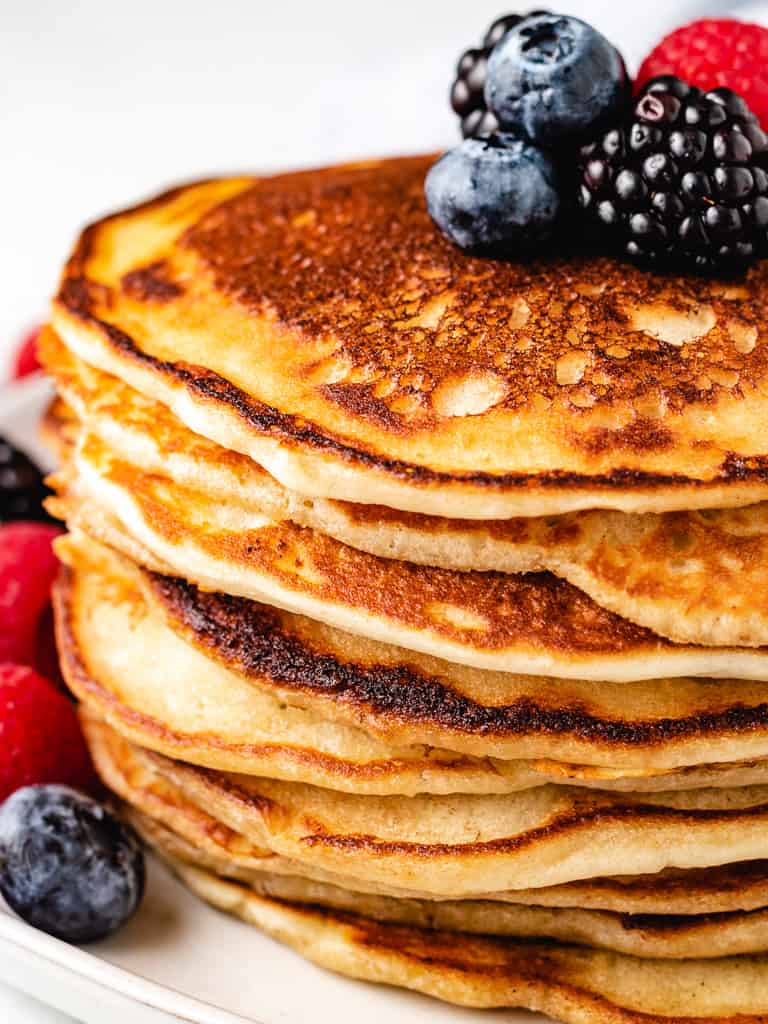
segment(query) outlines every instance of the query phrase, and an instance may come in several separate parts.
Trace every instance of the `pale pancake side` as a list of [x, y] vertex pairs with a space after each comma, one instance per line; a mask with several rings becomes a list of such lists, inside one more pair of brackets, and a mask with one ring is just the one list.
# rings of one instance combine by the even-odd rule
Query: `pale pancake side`
[[287, 486], [302, 493], [455, 517], [490, 519], [607, 506], [629, 511], [736, 505], [766, 498], [768, 413], [763, 393], [766, 374], [766, 269], [759, 263], [737, 284], [652, 275], [610, 259], [568, 254], [530, 265], [469, 258], [446, 241], [428, 217], [421, 187], [432, 157], [375, 161], [260, 179], [241, 178], [187, 186], [96, 223], [84, 231], [64, 272], [53, 313], [54, 327], [81, 357], [169, 406], [195, 431], [253, 458]]
[[765, 952], [768, 948], [768, 910], [762, 908], [750, 913], [707, 914], [687, 917], [658, 915], [625, 915], [602, 911], [520, 905], [484, 900], [442, 901], [376, 896], [294, 875], [255, 871], [247, 879], [231, 875], [231, 863], [225, 858], [214, 858], [143, 814], [135, 812], [127, 816], [145, 840], [162, 858], [210, 871], [221, 878], [245, 881], [257, 895], [362, 915], [375, 921], [425, 928], [513, 938], [548, 939], [640, 957], [666, 959], [712, 958]]
[[[368, 895], [446, 902], [433, 894], [395, 888], [366, 879], [355, 879], [314, 866], [299, 863], [262, 849], [187, 799], [172, 782], [139, 759], [124, 756], [113, 746], [109, 757], [103, 757], [100, 763], [106, 783], [122, 798], [121, 812], [142, 827], [162, 831], [176, 840], [175, 854], [185, 859], [180, 851], [185, 847], [195, 850], [195, 862], [217, 872], [225, 863], [227, 876], [249, 883], [267, 873], [273, 876], [304, 879]], [[638, 918], [673, 914], [685, 917], [763, 910], [768, 894], [768, 861], [754, 861], [695, 870], [668, 869], [657, 874], [586, 879], [554, 886], [484, 894], [484, 901], [529, 906], [602, 910]]]

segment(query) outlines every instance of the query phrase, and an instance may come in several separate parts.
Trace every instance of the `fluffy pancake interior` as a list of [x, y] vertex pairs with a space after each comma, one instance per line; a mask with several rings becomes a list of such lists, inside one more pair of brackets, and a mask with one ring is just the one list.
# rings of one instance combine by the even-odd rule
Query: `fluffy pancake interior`
[[[474, 671], [363, 640], [248, 601], [205, 593], [178, 580], [145, 573], [89, 540], [71, 536], [57, 546], [68, 567], [56, 590], [55, 610], [64, 671], [73, 690], [129, 738], [161, 752], [210, 767], [309, 781], [358, 792], [504, 792], [552, 781], [605, 788], [648, 790], [753, 784], [765, 780], [768, 752], [768, 720], [760, 686], [751, 683], [660, 680], [642, 684], [601, 686]], [[169, 680], [167, 664], [176, 667]]]
[[601, 606], [678, 642], [758, 646], [768, 643], [768, 604], [762, 605], [761, 596], [768, 593], [768, 502], [741, 509], [639, 515], [596, 510], [568, 515], [486, 522], [402, 513], [382, 507], [306, 498], [287, 489], [250, 459], [226, 450], [192, 433], [162, 405], [144, 397], [114, 377], [95, 370], [69, 353], [51, 331], [43, 344], [47, 362], [93, 439], [83, 438], [84, 459], [98, 460], [99, 441], [124, 462], [192, 490], [217, 497], [211, 511], [233, 528], [249, 529], [255, 508], [274, 521], [287, 520], [318, 531], [369, 554], [454, 570], [517, 573], [551, 571], [579, 587]]
[[133, 764], [158, 775], [191, 802], [254, 844], [290, 861], [336, 875], [399, 888], [402, 893], [415, 889], [434, 897], [468, 897], [514, 889], [543, 887], [620, 873], [653, 874], [670, 867], [695, 869], [759, 857], [768, 818], [768, 789], [759, 787], [620, 796], [562, 787], [541, 787], [506, 796], [386, 797], [358, 796], [299, 784], [212, 771], [176, 762], [130, 745], [103, 723], [86, 715], [84, 722], [89, 745], [102, 779], [123, 798], [131, 802], [132, 788], [124, 782]]

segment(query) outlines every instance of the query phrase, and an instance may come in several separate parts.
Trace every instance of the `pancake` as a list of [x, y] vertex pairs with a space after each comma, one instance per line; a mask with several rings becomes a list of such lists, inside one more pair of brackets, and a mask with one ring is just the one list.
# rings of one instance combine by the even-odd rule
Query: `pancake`
[[328, 878], [365, 880], [408, 895], [414, 890], [431, 898], [485, 897], [490, 893], [552, 886], [581, 879], [626, 874], [655, 874], [670, 867], [692, 869], [750, 860], [762, 854], [768, 832], [768, 787], [617, 795], [575, 788], [547, 786], [502, 796], [473, 795], [390, 797], [359, 796], [306, 785], [213, 771], [171, 760], [127, 743], [108, 726], [86, 713], [83, 717], [84, 730], [97, 770], [107, 786], [130, 803], [134, 790], [129, 778], [135, 770], [160, 776], [178, 795], [174, 802], [187, 802], [246, 839], [253, 848], [271, 853], [310, 870], [321, 869]]
[[145, 574], [90, 541], [69, 537], [56, 548], [67, 564], [55, 589], [56, 625], [64, 675], [79, 698], [132, 742], [207, 767], [318, 784], [359, 793], [509, 792], [550, 782], [620, 790], [655, 790], [764, 784], [768, 767], [768, 715], [763, 688], [750, 683], [659, 680], [645, 684], [602, 686], [473, 671], [347, 636], [307, 620], [248, 602], [202, 592], [176, 579]]
[[[253, 871], [246, 883], [257, 895], [362, 915], [380, 922], [475, 934], [525, 938], [544, 938], [646, 958], [675, 959], [712, 958], [765, 952], [768, 948], [768, 910], [761, 908], [750, 913], [710, 914], [686, 917], [663, 915], [627, 915], [575, 908], [548, 908], [484, 900], [440, 901], [376, 896], [296, 876], [265, 871]], [[230, 863], [226, 858], [213, 858], [142, 814], [128, 816], [146, 842], [167, 862], [177, 861], [209, 871], [223, 878], [232, 879]]]
[[84, 458], [99, 461], [98, 450], [105, 447], [123, 463], [215, 498], [210, 510], [218, 522], [248, 530], [254, 509], [275, 521], [291, 520], [371, 555], [453, 570], [522, 573], [550, 571], [574, 584], [604, 608], [680, 643], [762, 646], [768, 643], [768, 530], [768, 502], [739, 509], [636, 515], [600, 510], [560, 516], [484, 522], [402, 513], [381, 507], [307, 498], [285, 488], [250, 459], [224, 449], [190, 432], [165, 407], [140, 395], [116, 378], [96, 370], [71, 355], [50, 330], [42, 344], [47, 364], [56, 372], [58, 386], [84, 423]]
[[75, 354], [168, 406], [194, 431], [254, 459], [287, 487], [300, 493], [456, 518], [495, 519], [603, 507], [630, 512], [737, 506], [768, 498], [765, 320], [768, 268], [759, 262], [737, 283], [657, 276], [608, 258], [570, 254], [527, 264], [471, 258], [451, 245], [430, 222], [423, 198], [423, 178], [432, 156], [362, 163], [266, 178], [238, 178], [186, 186], [94, 224], [83, 233], [66, 267], [53, 310], [53, 325]]
[[[183, 796], [178, 787], [147, 764], [135, 758], [117, 756], [101, 762], [107, 777], [124, 798], [119, 810], [153, 843], [162, 844], [173, 856], [250, 884], [266, 875], [293, 878], [346, 889], [364, 895], [446, 902], [433, 894], [388, 886], [365, 879], [356, 879], [297, 862], [262, 849]], [[545, 907], [601, 910], [634, 918], [655, 918], [671, 914], [687, 918], [761, 910], [768, 905], [768, 861], [752, 861], [694, 870], [668, 869], [657, 874], [595, 878], [546, 887], [512, 890], [483, 895], [483, 902]]]
[[195, 894], [219, 909], [238, 916], [319, 965], [355, 978], [408, 988], [458, 1005], [479, 1008], [517, 1007], [544, 1013], [569, 1024], [643, 1024], [653, 1021], [667, 1021], [684, 1024], [707, 1019], [726, 1024], [764, 1024], [768, 1002], [765, 983], [768, 959], [761, 956], [679, 961], [648, 960], [580, 947], [543, 942], [491, 938], [376, 923], [366, 918], [258, 896], [248, 888], [177, 862], [174, 870]]
[[70, 525], [113, 547], [152, 570], [183, 577], [209, 590], [242, 596], [301, 614], [352, 633], [473, 667], [497, 671], [621, 682], [667, 676], [700, 675], [711, 677], [768, 679], [768, 648], [716, 647], [676, 644], [603, 609], [571, 584], [550, 574], [460, 573], [372, 556], [346, 546], [321, 533], [284, 521], [274, 521], [257, 511], [238, 514], [236, 523], [227, 520], [216, 497], [181, 487], [115, 459], [102, 443], [93, 439], [75, 458], [76, 474], [68, 473], [53, 482], [66, 501], [47, 506]]
[[[320, 870], [301, 875], [299, 868], [276, 857], [248, 855], [240, 836], [186, 808], [176, 815], [160, 814], [164, 821], [185, 816], [180, 832], [125, 803], [119, 805], [120, 813], [160, 855], [208, 870], [224, 878], [240, 881], [265, 894], [291, 899], [307, 885], [315, 885], [331, 899], [341, 899], [341, 892], [358, 900], [381, 899], [390, 905], [411, 901], [420, 912], [436, 915], [461, 913], [462, 908], [481, 905], [483, 911], [492, 909], [498, 926], [506, 907], [520, 907], [604, 911], [608, 920], [621, 924], [622, 929], [643, 932], [644, 927], [659, 939], [663, 925], [669, 940], [672, 922], [677, 922], [682, 933], [686, 924], [704, 925], [707, 921], [737, 920], [747, 924], [753, 910], [758, 921], [765, 912], [767, 862], [754, 862], [696, 871], [668, 871], [649, 876], [595, 879], [530, 890], [510, 890], [482, 900], [469, 899], [457, 900], [426, 899], [400, 893], [388, 893], [387, 887], [351, 881], [328, 880]], [[712, 955], [701, 947], [701, 956]]]

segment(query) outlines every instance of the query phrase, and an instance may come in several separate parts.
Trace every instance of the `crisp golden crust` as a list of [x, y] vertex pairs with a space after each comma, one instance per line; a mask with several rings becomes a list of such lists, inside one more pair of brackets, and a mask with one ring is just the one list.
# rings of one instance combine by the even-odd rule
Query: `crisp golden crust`
[[[452, 733], [454, 745], [461, 735], [479, 737], [473, 752], [505, 737], [552, 737], [563, 748], [570, 737], [613, 751], [614, 767], [634, 749], [652, 748], [669, 753], [672, 744], [720, 739], [727, 733], [731, 751], [736, 749], [739, 734], [752, 736], [768, 727], [768, 711], [758, 685], [684, 680], [633, 685], [627, 690], [604, 684], [602, 701], [587, 687], [552, 681], [511, 677], [506, 688], [510, 703], [479, 703], [482, 680], [462, 691], [459, 672], [451, 672], [437, 661], [420, 663], [418, 656], [384, 649], [379, 645], [351, 643], [304, 619], [247, 600], [204, 591], [177, 578], [148, 574], [150, 590], [166, 611], [168, 624], [209, 655], [261, 685], [268, 680], [285, 694], [293, 693], [314, 706], [341, 705], [354, 720], [365, 716], [367, 727], [390, 734], [392, 729], [429, 730], [430, 742], [439, 734]], [[649, 697], [655, 686], [657, 698], [646, 709], [654, 714], [644, 719], [639, 716], [643, 697]], [[485, 673], [486, 696], [497, 693], [498, 680]], [[606, 714], [611, 695], [615, 701], [615, 714]], [[383, 657], [379, 664], [370, 659], [377, 654]], [[697, 697], [701, 705], [692, 711]]]
[[263, 515], [258, 507], [226, 506], [215, 497], [121, 461], [97, 438], [91, 435], [76, 454], [74, 480], [57, 482], [69, 508], [62, 513], [69, 523], [151, 569], [180, 576], [207, 589], [242, 596], [308, 616], [351, 633], [478, 668], [568, 678], [623, 682], [667, 676], [702, 675], [723, 678], [768, 678], [768, 649], [762, 646], [676, 643], [603, 607], [572, 584], [548, 573], [456, 572], [373, 555], [340, 543], [320, 530]]
[[763, 445], [768, 419], [762, 393], [768, 362], [761, 336], [768, 302], [767, 271], [760, 264], [736, 285], [681, 278], [662, 279], [604, 258], [569, 256], [526, 265], [473, 259], [453, 248], [429, 222], [421, 187], [430, 158], [419, 157], [190, 187], [95, 225], [85, 232], [65, 272], [53, 317], [67, 343], [92, 362], [113, 370], [171, 405], [186, 402], [186, 417], [221, 444], [250, 454], [295, 489], [418, 511], [486, 518], [588, 507], [683, 507], [742, 503], [768, 495], [768, 456]]
[[451, 519], [392, 510], [379, 506], [306, 498], [285, 488], [249, 458], [221, 448], [184, 427], [162, 404], [148, 399], [112, 376], [97, 371], [72, 355], [50, 330], [42, 341], [43, 356], [82, 422], [79, 441], [85, 455], [93, 448], [92, 435], [118, 459], [178, 485], [217, 495], [210, 511], [220, 520], [248, 525], [247, 509], [256, 509], [275, 521], [290, 520], [371, 555], [459, 571], [493, 571], [517, 574], [549, 570], [580, 588], [600, 606], [681, 644], [761, 646], [768, 643], [768, 501], [738, 509], [636, 514], [599, 510], [552, 516], [483, 521]]

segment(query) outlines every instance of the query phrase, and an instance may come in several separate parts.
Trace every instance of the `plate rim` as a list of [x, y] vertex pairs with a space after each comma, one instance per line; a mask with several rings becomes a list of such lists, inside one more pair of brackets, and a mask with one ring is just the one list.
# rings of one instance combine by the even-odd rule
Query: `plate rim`
[[[134, 972], [111, 963], [84, 948], [71, 945], [30, 926], [4, 909], [0, 911], [0, 941], [8, 941], [29, 955], [66, 971], [80, 979], [122, 996], [135, 1004], [179, 1018], [189, 1024], [262, 1024], [258, 1018], [245, 1018], [173, 988], [145, 978]], [[37, 998], [45, 1003], [45, 993], [36, 993]]]

